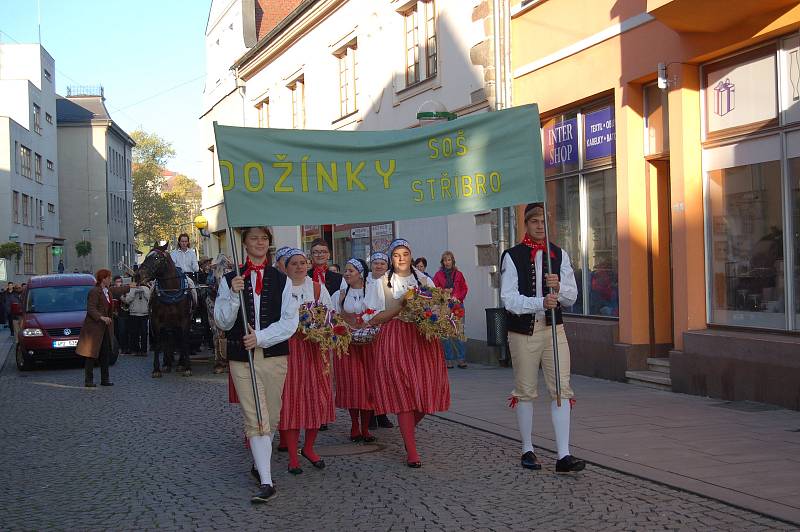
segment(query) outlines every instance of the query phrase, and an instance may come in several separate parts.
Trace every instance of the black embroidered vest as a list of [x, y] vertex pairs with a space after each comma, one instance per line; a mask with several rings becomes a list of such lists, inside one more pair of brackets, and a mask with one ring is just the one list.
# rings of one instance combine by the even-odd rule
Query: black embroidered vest
[[[523, 244], [519, 244], [505, 251], [501, 260], [501, 265], [506, 253], [510, 256], [517, 271], [518, 283], [518, 290], [521, 295], [528, 297], [536, 297], [536, 287], [532, 284], [535, 277], [535, 267], [530, 258], [530, 248]], [[506, 311], [507, 330], [526, 335], [533, 335], [535, 319], [533, 314], [525, 314], [519, 315]], [[553, 269], [560, 281], [560, 275], [562, 259], [562, 249], [550, 242], [551, 261]], [[548, 272], [547, 257], [542, 255], [542, 279], [536, 282], [543, 287], [543, 295], [547, 293], [544, 284], [544, 274]], [[560, 303], [556, 310], [556, 324], [563, 324]], [[551, 325], [551, 312], [545, 311], [547, 325]]]
[[[263, 287], [260, 299], [260, 305], [259, 326], [263, 329], [280, 320], [282, 305], [282, 298], [287, 279], [285, 275], [271, 266], [266, 266], [263, 272]], [[236, 321], [231, 329], [226, 332], [227, 344], [227, 355], [229, 360], [247, 362], [248, 357], [242, 341], [244, 330], [241, 313], [238, 313]], [[255, 328], [255, 316], [254, 293], [249, 274], [245, 278], [244, 300], [248, 319], [251, 327]], [[288, 340], [280, 343], [263, 350], [265, 357], [288, 355], [289, 351]], [[229, 288], [232, 279], [237, 275], [235, 271], [224, 275]]]
[[[325, 286], [328, 291], [331, 296], [340, 289], [342, 282], [343, 276], [339, 273], [331, 271], [327, 271], [325, 274]], [[314, 269], [313, 268], [308, 271], [308, 277], [311, 277], [313, 280], [313, 273]]]

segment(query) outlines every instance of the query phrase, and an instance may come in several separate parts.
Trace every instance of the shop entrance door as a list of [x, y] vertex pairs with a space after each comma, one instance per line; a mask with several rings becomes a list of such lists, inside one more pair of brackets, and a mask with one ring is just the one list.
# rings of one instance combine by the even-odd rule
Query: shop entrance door
[[671, 212], [669, 158], [649, 159], [647, 166], [647, 226], [649, 306], [649, 328], [650, 358], [668, 358], [669, 350], [674, 347], [673, 328], [672, 266], [671, 257]]

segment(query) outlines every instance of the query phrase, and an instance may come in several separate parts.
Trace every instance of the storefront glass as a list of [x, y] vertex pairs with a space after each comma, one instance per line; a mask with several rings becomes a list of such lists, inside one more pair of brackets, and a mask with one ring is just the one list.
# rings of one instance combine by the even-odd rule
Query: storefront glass
[[791, 178], [790, 180], [792, 193], [792, 220], [794, 252], [794, 274], [793, 274], [795, 318], [794, 326], [795, 330], [800, 330], [800, 157], [789, 159], [789, 170]]
[[616, 227], [615, 128], [614, 106], [609, 103], [588, 106], [542, 120], [543, 154], [547, 179], [548, 209], [551, 239], [565, 250], [570, 257], [579, 292], [577, 301], [566, 313], [613, 317], [619, 316], [617, 238]]
[[712, 295], [711, 318], [714, 323], [758, 327], [781, 328], [785, 326], [784, 272], [781, 176], [780, 161], [769, 161], [714, 170], [708, 173], [708, 190], [711, 221], [711, 235]]
[[618, 276], [618, 251], [617, 240], [616, 177], [613, 169], [586, 174], [586, 189], [588, 212], [588, 233], [587, 252], [589, 283], [589, 314], [619, 317]]
[[578, 298], [572, 307], [563, 309], [567, 312], [584, 315], [583, 306], [582, 260], [581, 245], [580, 206], [580, 191], [578, 175], [561, 179], [548, 181], [547, 185], [548, 203], [550, 207], [550, 239], [558, 244], [569, 255], [573, 268], [578, 289]]

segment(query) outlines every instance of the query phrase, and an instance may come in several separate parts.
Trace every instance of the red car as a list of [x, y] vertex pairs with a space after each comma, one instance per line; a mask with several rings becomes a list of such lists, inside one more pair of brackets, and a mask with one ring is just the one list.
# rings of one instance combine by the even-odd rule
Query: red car
[[[31, 277], [21, 303], [19, 328], [17, 332], [16, 365], [19, 370], [24, 371], [32, 369], [37, 362], [81, 358], [75, 352], [80, 332], [86, 314], [87, 294], [95, 284], [94, 276], [87, 274], [56, 274]], [[116, 362], [117, 354], [113, 353], [110, 363]]]

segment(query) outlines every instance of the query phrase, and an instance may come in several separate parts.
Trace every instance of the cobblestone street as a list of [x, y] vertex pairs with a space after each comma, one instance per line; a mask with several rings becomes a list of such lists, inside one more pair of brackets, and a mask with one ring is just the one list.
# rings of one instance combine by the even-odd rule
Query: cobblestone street
[[286, 455], [275, 453], [273, 476], [280, 496], [268, 505], [254, 506], [248, 501], [256, 486], [248, 471], [252, 462], [244, 444], [238, 407], [227, 404], [226, 377], [211, 374], [209, 364], [195, 363], [195, 377], [185, 378], [170, 374], [161, 379], [150, 378], [151, 358], [122, 357], [111, 370], [114, 388], [83, 389], [79, 366], [55, 367], [20, 374], [9, 357], [0, 375], [0, 449], [4, 481], [0, 490], [0, 527], [7, 530], [86, 529], [133, 530], [155, 529], [324, 530], [616, 530], [713, 529], [740, 530], [793, 529], [788, 525], [708, 499], [593, 465], [576, 477], [555, 475], [553, 454], [538, 450], [545, 469], [536, 473], [519, 468], [519, 443], [432, 416], [422, 422], [417, 432], [424, 468], [415, 471], [404, 466], [403, 444], [397, 429], [376, 430], [380, 445], [374, 452], [350, 454], [356, 446], [346, 442], [350, 419], [341, 410], [331, 430], [321, 433], [317, 444], [329, 467], [321, 472], [304, 463], [304, 474], [294, 477], [286, 473]]

